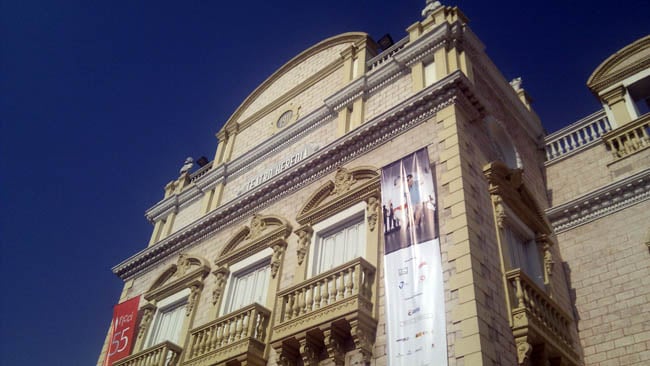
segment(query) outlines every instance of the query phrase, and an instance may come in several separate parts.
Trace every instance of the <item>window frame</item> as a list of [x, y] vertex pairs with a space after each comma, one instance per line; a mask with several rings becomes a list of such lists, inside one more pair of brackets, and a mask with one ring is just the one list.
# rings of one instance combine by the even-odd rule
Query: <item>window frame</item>
[[266, 248], [261, 251], [232, 265], [228, 275], [223, 293], [226, 294], [224, 301], [222, 301], [218, 312], [218, 316], [223, 316], [232, 313], [253, 303], [256, 301], [240, 306], [236, 308], [232, 308], [232, 297], [234, 294], [235, 289], [233, 286], [235, 278], [241, 274], [268, 266], [269, 268], [265, 286], [266, 288], [263, 301], [258, 303], [264, 307], [269, 308], [270, 304], [268, 302], [269, 290], [271, 283], [271, 263], [273, 252], [272, 248]]
[[[152, 322], [144, 341], [145, 348], [149, 348], [165, 341], [169, 341], [173, 343], [178, 344], [183, 327], [184, 319], [181, 322], [180, 327], [176, 330], [177, 336], [175, 340], [167, 339], [159, 340], [154, 342], [154, 333], [159, 329], [162, 313], [165, 313], [171, 310], [175, 310], [181, 307], [186, 311], [190, 294], [190, 289], [188, 288], [167, 297], [158, 302], [153, 317]], [[183, 318], [185, 318], [186, 314], [182, 314]]]
[[[314, 277], [329, 270], [356, 258], [366, 256], [368, 239], [367, 237], [368, 221], [366, 214], [367, 204], [365, 201], [361, 201], [346, 209], [312, 226], [314, 235], [312, 235], [311, 244], [312, 250], [309, 251], [309, 259], [307, 264], [308, 278]], [[322, 241], [324, 237], [359, 223], [363, 223], [363, 242], [357, 244], [358, 254], [357, 256], [332, 265], [327, 269], [323, 270], [318, 263], [320, 259], [319, 256], [322, 250]]]

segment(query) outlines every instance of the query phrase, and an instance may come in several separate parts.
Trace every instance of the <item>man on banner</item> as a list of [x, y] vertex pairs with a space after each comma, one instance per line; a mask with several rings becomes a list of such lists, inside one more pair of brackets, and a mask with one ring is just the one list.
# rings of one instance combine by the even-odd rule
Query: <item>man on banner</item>
[[385, 256], [384, 277], [386, 293], [389, 365], [434, 366], [447, 364], [443, 282], [440, 250], [435, 227], [435, 202], [434, 184], [426, 149], [422, 149], [382, 168], [381, 186], [382, 194], [382, 204], [395, 205], [394, 213], [401, 224], [384, 231]]

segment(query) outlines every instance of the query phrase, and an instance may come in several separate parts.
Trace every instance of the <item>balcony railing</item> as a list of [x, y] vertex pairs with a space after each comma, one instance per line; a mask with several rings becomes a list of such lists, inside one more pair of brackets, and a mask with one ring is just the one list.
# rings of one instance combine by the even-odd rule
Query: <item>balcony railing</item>
[[183, 363], [185, 365], [207, 365], [220, 364], [226, 361], [236, 359], [246, 360], [250, 364], [259, 364], [253, 360], [262, 361], [266, 342], [266, 332], [270, 317], [270, 311], [260, 305], [255, 303], [228, 315], [224, 316], [191, 331], [187, 357]]
[[567, 313], [552, 299], [543, 291], [520, 269], [515, 269], [506, 273], [506, 278], [509, 284], [508, 290], [511, 308], [511, 326], [515, 337], [524, 336], [530, 337], [533, 343], [544, 343], [549, 351], [558, 353], [565, 357], [572, 364], [577, 364], [578, 356], [575, 350], [571, 333], [572, 317]]
[[190, 182], [194, 182], [198, 180], [205, 175], [210, 171], [212, 167], [214, 162], [212, 161], [211, 161], [191, 174], [190, 175]]
[[278, 312], [274, 329], [274, 339], [279, 339], [297, 330], [293, 325], [298, 324], [309, 324], [324, 323], [343, 318], [350, 314], [361, 313], [365, 316], [372, 317], [373, 305], [372, 301], [375, 276], [375, 268], [363, 258], [358, 258], [312, 278], [298, 285], [282, 291], [278, 294], [276, 309]]
[[606, 134], [603, 138], [609, 151], [613, 154], [614, 159], [617, 160], [649, 146], [650, 146], [650, 112], [638, 119], [622, 126]]
[[597, 142], [606, 133], [612, 129], [604, 110], [600, 110], [552, 134], [548, 135], [545, 139], [545, 146], [547, 163], [569, 155]]
[[161, 343], [137, 353], [136, 353], [114, 363], [113, 366], [175, 366], [178, 362], [182, 349], [181, 347], [169, 341]]
[[409, 41], [409, 37], [407, 36], [380, 53], [366, 62], [366, 67], [368, 71], [372, 71], [384, 63], [389, 60], [397, 53], [404, 48]]

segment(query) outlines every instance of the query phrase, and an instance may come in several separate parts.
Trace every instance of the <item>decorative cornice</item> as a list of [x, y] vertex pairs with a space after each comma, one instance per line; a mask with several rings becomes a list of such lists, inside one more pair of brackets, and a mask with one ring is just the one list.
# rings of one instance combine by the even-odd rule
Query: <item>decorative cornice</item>
[[172, 212], [177, 212], [179, 208], [184, 206], [201, 197], [204, 192], [211, 189], [216, 185], [223, 182], [225, 177], [225, 166], [222, 165], [210, 170], [186, 188], [179, 194], [174, 194], [162, 200], [145, 212], [145, 217], [152, 223], [168, 215]]
[[613, 73], [610, 72], [614, 68], [638, 53], [642, 52], [650, 47], [650, 36], [645, 36], [626, 46], [609, 57], [596, 68], [587, 81], [587, 86], [596, 94], [620, 81], [645, 69], [650, 67], [650, 59], [642, 59], [631, 64]]
[[228, 164], [224, 164], [212, 169], [203, 175], [179, 195], [173, 195], [161, 201], [145, 212], [145, 216], [152, 223], [194, 200], [199, 197], [205, 192], [224, 180], [232, 180], [244, 173], [253, 165], [272, 154], [291, 145], [292, 142], [302, 137], [309, 132], [335, 117], [340, 109], [350, 104], [359, 97], [367, 95], [391, 82], [401, 75], [410, 72], [409, 65], [420, 60], [436, 49], [445, 46], [450, 40], [458, 40], [462, 37], [468, 36], [467, 42], [471, 44], [472, 48], [481, 47], [469, 31], [465, 29], [458, 22], [451, 24], [445, 22], [432, 31], [427, 33], [413, 42], [408, 43], [403, 49], [368, 75], [363, 75], [326, 99], [323, 106], [310, 113]]
[[257, 87], [242, 103], [228, 120], [224, 126], [224, 128], [236, 122], [244, 111], [265, 91], [277, 80], [302, 62], [328, 48], [338, 45], [351, 42], [357, 44], [369, 37], [366, 33], [353, 33], [341, 34], [327, 39], [309, 48], [293, 58], [281, 67]]
[[377, 147], [433, 117], [440, 109], [453, 104], [460, 104], [464, 107], [479, 111], [483, 108], [476, 100], [473, 91], [473, 85], [462, 72], [456, 71], [396, 106], [365, 123], [358, 128], [325, 146], [305, 160], [254, 189], [228, 202], [170, 236], [128, 258], [113, 268], [114, 273], [124, 279], [130, 278], [146, 270], [158, 261], [202, 241], [222, 228], [231, 224], [292, 193], [329, 173], [346, 162]]
[[571, 201], [558, 206], [553, 207], [546, 210], [547, 215], [556, 233], [560, 233], [590, 222], [621, 210], [643, 201], [650, 199], [650, 168], [633, 175], [595, 190]]

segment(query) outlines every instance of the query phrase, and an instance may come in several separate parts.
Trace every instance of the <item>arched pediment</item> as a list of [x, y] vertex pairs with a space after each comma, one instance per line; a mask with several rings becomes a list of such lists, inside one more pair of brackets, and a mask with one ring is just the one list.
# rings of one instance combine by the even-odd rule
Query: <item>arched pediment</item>
[[144, 296], [148, 300], [159, 300], [183, 289], [202, 284], [203, 279], [210, 273], [210, 266], [208, 261], [201, 257], [183, 253], [179, 255], [177, 263], [170, 265], [162, 274], [158, 276]]
[[[221, 129], [225, 131], [237, 130], [237, 123], [249, 113], [248, 109], [252, 106], [254, 102], [260, 98], [266, 93], [275, 94], [275, 85], [279, 83], [278, 87], [282, 86], [280, 90], [286, 90], [292, 87], [285, 85], [287, 80], [281, 80], [286, 75], [310, 58], [338, 46], [346, 44], [356, 44], [365, 42], [368, 37], [367, 33], [357, 32], [351, 32], [338, 35], [324, 40], [309, 48], [287, 62], [257, 87], [242, 103], [235, 111]], [[329, 56], [333, 61], [337, 57], [341, 57], [337, 54], [333, 57]], [[299, 75], [305, 79], [309, 76]], [[312, 73], [319, 70], [308, 70]]]
[[597, 93], [608, 87], [615, 85], [630, 76], [650, 67], [650, 36], [646, 36], [625, 47], [612, 55], [599, 65], [589, 78], [586, 85], [594, 92]]
[[292, 228], [288, 221], [280, 216], [255, 214], [251, 219], [249, 225], [245, 225], [234, 234], [228, 241], [215, 262], [219, 264], [233, 260], [233, 256], [237, 256], [247, 252], [256, 251], [258, 246], [276, 242], [278, 240], [284, 240], [291, 233]]
[[379, 191], [379, 179], [380, 175], [377, 168], [364, 166], [348, 169], [340, 166], [335, 173], [334, 179], [326, 182], [314, 192], [302, 206], [297, 217], [297, 221], [303, 225], [308, 224], [312, 224], [319, 221], [321, 217], [325, 217], [342, 210], [362, 200], [366, 200], [370, 197], [378, 197]]

